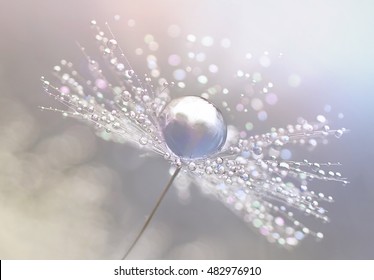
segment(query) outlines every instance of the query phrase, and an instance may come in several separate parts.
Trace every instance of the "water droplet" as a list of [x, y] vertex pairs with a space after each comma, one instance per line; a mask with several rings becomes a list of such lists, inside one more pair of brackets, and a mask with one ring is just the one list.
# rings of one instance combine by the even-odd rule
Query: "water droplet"
[[97, 121], [99, 117], [98, 116], [97, 114], [93, 114], [92, 113], [91, 118], [93, 121]]
[[119, 71], [123, 71], [125, 68], [124, 64], [123, 63], [119, 63], [116, 65], [116, 69]]
[[245, 181], [248, 181], [249, 179], [249, 175], [246, 173], [245, 173], [241, 175], [241, 179]]
[[120, 128], [120, 123], [118, 122], [116, 122], [112, 124], [113, 129], [117, 129], [116, 130]]
[[322, 115], [318, 115], [317, 117], [317, 121], [321, 123], [325, 123], [326, 122], [326, 118]]
[[213, 173], [213, 168], [210, 166], [206, 167], [205, 170], [206, 174], [207, 174], [209, 175]]
[[134, 74], [134, 71], [132, 70], [127, 70], [126, 73], [127, 76], [131, 78]]
[[[181, 98], [175, 99], [170, 102], [163, 111], [160, 117], [160, 123], [164, 138], [170, 150], [175, 154], [183, 158], [199, 158], [207, 156], [220, 150], [225, 142], [227, 134], [227, 128], [221, 113], [213, 104], [202, 98], [194, 96], [186, 96]], [[198, 114], [195, 112], [201, 112]]]
[[279, 168], [283, 169], [284, 170], [289, 170], [290, 167], [288, 163], [284, 162], [282, 162], [279, 164]]
[[196, 169], [196, 164], [194, 162], [190, 162], [188, 165], [188, 169], [191, 171], [195, 171]]
[[261, 147], [255, 146], [252, 150], [254, 154], [259, 156], [260, 155], [261, 155], [263, 150], [262, 149]]
[[146, 145], [148, 143], [148, 139], [145, 137], [141, 137], [139, 141], [140, 144], [142, 145]]
[[110, 39], [107, 44], [108, 48], [111, 50], [115, 50], [117, 48], [118, 44], [116, 40], [114, 39]]
[[336, 130], [334, 134], [336, 138], [339, 138], [343, 135], [343, 131], [341, 130]]

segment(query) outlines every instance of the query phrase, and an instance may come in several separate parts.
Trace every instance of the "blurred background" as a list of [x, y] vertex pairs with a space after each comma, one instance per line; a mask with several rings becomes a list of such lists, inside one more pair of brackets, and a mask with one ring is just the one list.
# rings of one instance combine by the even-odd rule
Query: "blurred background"
[[[271, 128], [294, 123], [299, 115], [309, 119], [323, 112], [331, 122], [331, 127], [347, 127], [351, 132], [340, 139], [332, 139], [329, 145], [318, 147], [311, 154], [305, 149], [290, 149], [296, 159], [309, 159], [322, 162], [342, 162], [341, 172], [351, 183], [344, 187], [337, 183], [316, 183], [316, 187], [334, 196], [336, 202], [327, 206], [332, 223], [311, 225], [324, 233], [325, 237], [321, 243], [309, 238], [294, 250], [288, 251], [266, 242], [220, 203], [204, 196], [194, 187], [188, 203], [180, 203], [174, 188], [168, 194], [147, 231], [133, 252], [132, 258], [175, 259], [373, 259], [374, 213], [374, 191], [371, 177], [373, 170], [374, 78], [373, 2], [369, 1], [230, 1], [226, 0], [182, 1], [117, 1], [113, 0], [49, 1], [0, 1], [0, 158], [0, 259], [119, 259], [139, 229], [169, 177], [169, 164], [159, 157], [145, 157], [135, 148], [102, 140], [86, 125], [50, 112], [40, 112], [38, 105], [60, 107], [43, 93], [40, 76], [51, 76], [52, 67], [63, 58], [84, 65], [85, 61], [75, 42], [79, 41], [95, 56], [95, 44], [89, 24], [92, 19], [113, 22], [113, 29], [123, 47], [132, 50], [128, 55], [135, 68], [142, 70], [147, 61], [133, 52], [137, 45], [141, 45], [145, 34], [154, 34], [159, 44], [158, 60], [164, 63], [164, 75], [172, 77], [173, 69], [167, 66], [168, 54], [184, 51], [186, 35], [191, 34], [199, 38], [209, 35], [228, 50], [221, 56], [215, 45], [208, 49], [209, 41], [202, 47], [211, 61], [218, 61], [221, 74], [248, 67], [247, 71], [263, 71], [263, 75], [277, 81], [278, 104], [266, 111], [267, 120], [261, 122], [255, 114], [239, 112], [224, 112], [232, 124], [245, 124], [249, 118], [255, 125], [248, 135], [265, 132]], [[201, 94], [205, 87], [200, 83], [189, 83], [188, 94]], [[235, 87], [236, 80], [228, 73], [217, 77], [221, 83]], [[268, 60], [261, 59], [264, 53], [275, 55], [270, 68]], [[259, 65], [246, 63], [249, 54]], [[224, 98], [235, 100], [236, 92]], [[115, 15], [120, 15], [120, 20], [114, 22]], [[129, 27], [132, 18], [135, 26]]]

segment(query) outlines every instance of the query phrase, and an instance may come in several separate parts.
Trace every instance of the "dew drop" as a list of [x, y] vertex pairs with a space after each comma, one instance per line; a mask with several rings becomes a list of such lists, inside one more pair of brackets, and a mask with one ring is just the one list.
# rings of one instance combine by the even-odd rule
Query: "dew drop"
[[188, 165], [188, 169], [191, 171], [195, 171], [196, 169], [196, 164], [194, 162], [190, 162]]
[[119, 63], [116, 65], [116, 69], [119, 71], [123, 71], [125, 68], [124, 64], [123, 63]]
[[107, 44], [108, 48], [111, 50], [115, 50], [117, 48], [118, 44], [116, 40], [114, 39], [110, 39]]
[[132, 70], [127, 70], [126, 73], [127, 76], [131, 78], [134, 74], [134, 71]]
[[[211, 103], [204, 99], [196, 96], [186, 96], [171, 101], [165, 108], [160, 116], [160, 123], [164, 139], [169, 149], [175, 154], [183, 158], [199, 158], [210, 155], [220, 150], [226, 141], [227, 131], [227, 126], [220, 111]], [[200, 111], [200, 115], [195, 113]]]
[[120, 126], [119, 122], [116, 122], [112, 124], [113, 129], [119, 129], [120, 127]]
[[213, 173], [213, 168], [211, 166], [207, 166], [205, 169], [206, 174], [208, 174], [209, 175]]
[[255, 146], [252, 150], [254, 154], [259, 156], [260, 155], [261, 155], [263, 150], [262, 149], [261, 147]]
[[318, 115], [317, 117], [317, 121], [321, 123], [325, 123], [326, 122], [326, 118], [322, 115]]
[[336, 138], [340, 138], [343, 134], [343, 131], [339, 129], [340, 130], [336, 130], [334, 134]]
[[148, 143], [148, 139], [145, 137], [141, 137], [139, 141], [140, 144], [142, 145], [146, 145]]
[[284, 170], [289, 170], [290, 166], [289, 168], [289, 164], [285, 162], [281, 162], [279, 165], [279, 169], [280, 168]]

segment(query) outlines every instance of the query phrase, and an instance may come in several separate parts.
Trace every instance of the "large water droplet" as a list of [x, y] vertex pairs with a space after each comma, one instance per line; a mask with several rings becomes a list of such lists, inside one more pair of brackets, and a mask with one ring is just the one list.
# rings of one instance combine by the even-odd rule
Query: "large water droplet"
[[171, 101], [162, 112], [160, 116], [160, 123], [165, 141], [171, 151], [175, 154], [183, 158], [200, 158], [211, 155], [220, 150], [226, 141], [227, 131], [227, 127], [220, 110], [215, 107], [212, 103], [202, 98], [194, 96], [185, 96]]

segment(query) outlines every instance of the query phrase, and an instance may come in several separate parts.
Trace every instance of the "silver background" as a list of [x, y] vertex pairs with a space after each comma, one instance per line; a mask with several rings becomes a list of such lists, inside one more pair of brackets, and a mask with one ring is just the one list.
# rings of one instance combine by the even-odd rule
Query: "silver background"
[[[162, 187], [168, 181], [168, 164], [159, 158], [141, 158], [137, 150], [98, 139], [87, 127], [73, 120], [64, 120], [58, 115], [38, 111], [37, 105], [54, 105], [53, 101], [42, 94], [40, 75], [49, 75], [53, 65], [63, 57], [79, 63], [83, 59], [74, 42], [78, 40], [86, 45], [94, 45], [89, 26], [91, 18], [103, 22], [118, 14], [125, 18], [135, 18], [145, 33], [159, 33], [159, 41], [163, 43], [163, 33], [170, 24], [177, 24], [187, 33], [230, 37], [238, 51], [282, 50], [286, 54], [289, 67], [303, 76], [302, 85], [293, 92], [286, 89], [280, 90], [280, 105], [272, 112], [266, 127], [284, 125], [300, 116], [310, 117], [322, 112], [324, 104], [331, 104], [336, 125], [349, 128], [351, 133], [310, 154], [300, 152], [298, 156], [321, 161], [339, 161], [343, 163], [341, 171], [352, 183], [346, 187], [335, 184], [320, 184], [327, 192], [333, 194], [336, 202], [328, 206], [332, 222], [326, 225], [311, 224], [325, 233], [325, 239], [317, 244], [310, 238], [291, 252], [269, 244], [250, 230], [244, 223], [218, 202], [202, 196], [194, 187], [189, 204], [178, 203], [175, 191], [169, 193], [147, 232], [133, 253], [132, 258], [202, 259], [373, 259], [374, 212], [373, 169], [373, 52], [373, 4], [369, 1], [221, 1], [45, 1], [0, 1], [0, 258], [19, 259], [111, 259], [120, 257], [151, 208]], [[336, 116], [341, 111], [346, 116], [339, 121]], [[126, 34], [115, 34], [123, 40], [127, 41]], [[227, 61], [228, 66], [236, 61]]]

